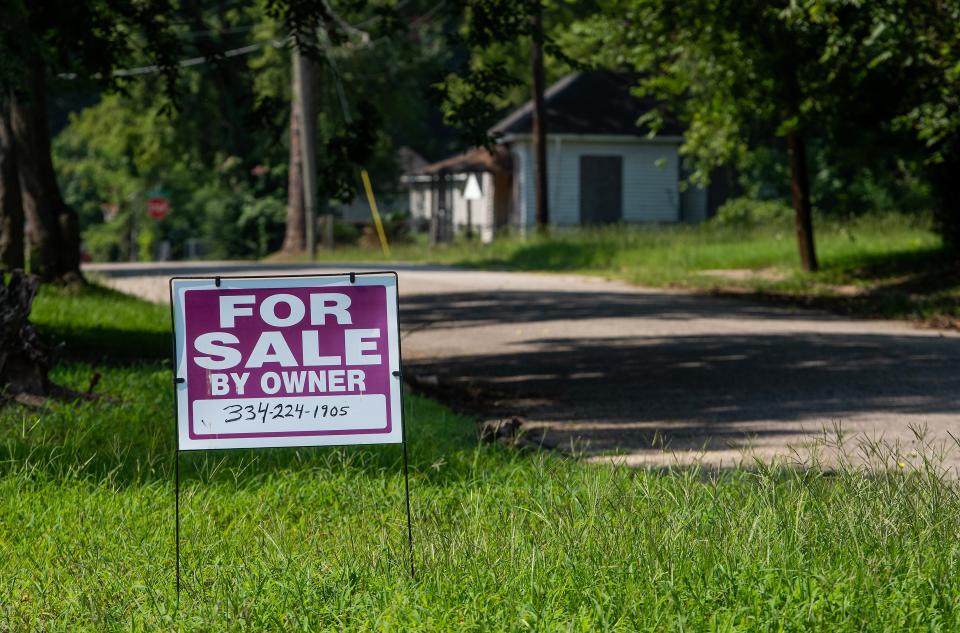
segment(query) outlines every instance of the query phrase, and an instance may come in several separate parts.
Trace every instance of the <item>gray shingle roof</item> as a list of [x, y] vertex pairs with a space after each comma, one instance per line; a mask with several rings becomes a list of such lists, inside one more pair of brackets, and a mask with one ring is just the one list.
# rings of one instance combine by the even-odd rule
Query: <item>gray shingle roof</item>
[[[634, 96], [630, 91], [636, 84], [636, 75], [606, 71], [587, 71], [570, 75], [550, 86], [545, 92], [546, 129], [549, 134], [620, 135], [643, 136], [649, 133], [649, 127], [636, 125], [638, 118], [653, 109], [664, 108], [663, 104], [652, 98]], [[532, 131], [532, 101], [528, 101], [491, 128], [490, 132], [494, 134], [526, 134]], [[680, 135], [683, 128], [668, 114], [665, 122], [658, 135]]]

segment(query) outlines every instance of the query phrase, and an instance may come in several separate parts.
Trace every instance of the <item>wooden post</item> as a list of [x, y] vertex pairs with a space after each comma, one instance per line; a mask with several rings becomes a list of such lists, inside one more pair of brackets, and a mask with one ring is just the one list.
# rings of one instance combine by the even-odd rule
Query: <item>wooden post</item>
[[531, 11], [532, 40], [531, 53], [531, 62], [533, 95], [532, 140], [534, 159], [535, 213], [537, 228], [540, 233], [546, 233], [549, 225], [546, 143], [547, 132], [544, 111], [543, 33], [541, 0], [532, 0]]
[[818, 270], [818, 263], [816, 255], [812, 222], [812, 212], [809, 191], [809, 180], [806, 161], [805, 146], [804, 140], [798, 131], [794, 129], [787, 134], [788, 155], [791, 183], [792, 201], [795, 213], [795, 228], [803, 271], [814, 272]]
[[471, 239], [473, 237], [472, 220], [472, 212], [473, 200], [468, 198], [467, 203], [467, 218], [466, 235], [467, 239]]

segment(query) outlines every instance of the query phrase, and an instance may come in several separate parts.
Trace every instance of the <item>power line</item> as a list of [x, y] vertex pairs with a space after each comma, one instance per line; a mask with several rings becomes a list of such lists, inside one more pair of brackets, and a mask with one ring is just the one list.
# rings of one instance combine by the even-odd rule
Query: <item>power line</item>
[[[265, 43], [256, 43], [250, 45], [225, 51], [219, 55], [201, 56], [180, 60], [175, 65], [181, 67], [190, 67], [200, 65], [219, 57], [228, 58], [243, 56], [253, 53], [264, 48]], [[158, 73], [164, 68], [156, 64], [138, 67], [114, 70], [110, 74], [114, 77], [127, 77]], [[61, 73], [57, 75], [59, 79], [73, 80], [78, 78], [78, 73]], [[269, 42], [275, 48], [282, 48], [287, 42], [279, 39]], [[96, 73], [92, 78], [102, 78], [102, 73]]]
[[[174, 65], [181, 67], [191, 67], [206, 63], [217, 57], [229, 58], [247, 55], [262, 49], [265, 43], [257, 43], [225, 51], [219, 55], [201, 56], [184, 59]], [[353, 35], [360, 35], [361, 42], [359, 46], [354, 45], [355, 48], [369, 48], [381, 41], [391, 39], [385, 36], [371, 41], [368, 33], [348, 23], [331, 11], [335, 21], [346, 31]], [[130, 77], [157, 73], [162, 71], [163, 67], [156, 65], [113, 70], [110, 75], [114, 77]], [[248, 25], [219, 30], [189, 32], [188, 36], [222, 33], [237, 33], [251, 30], [258, 25]], [[441, 0], [421, 17], [430, 17], [445, 4], [447, 0]], [[75, 80], [79, 78], [78, 73], [58, 73], [58, 79]], [[339, 75], [328, 46], [324, 45], [325, 54], [334, 69], [335, 76]], [[280, 48], [286, 45], [288, 38], [272, 40], [269, 44], [276, 48]], [[369, 18], [361, 22], [358, 26], [365, 26], [377, 18]], [[411, 0], [401, 0], [397, 7], [401, 7], [407, 4]], [[101, 72], [90, 76], [95, 79], [103, 78]], [[340, 98], [343, 107], [343, 94]], [[341, 92], [343, 87], [338, 86]]]
[[185, 32], [184, 35], [188, 37], [193, 37], [234, 34], [248, 32], [260, 26], [259, 24], [250, 24], [250, 25], [230, 27], [226, 28], [191, 31]]

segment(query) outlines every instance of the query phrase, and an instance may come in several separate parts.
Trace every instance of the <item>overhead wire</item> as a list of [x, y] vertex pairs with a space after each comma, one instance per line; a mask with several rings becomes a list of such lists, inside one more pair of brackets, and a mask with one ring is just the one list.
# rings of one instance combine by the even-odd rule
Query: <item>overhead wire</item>
[[[241, 47], [227, 50], [215, 55], [208, 55], [189, 58], [178, 61], [174, 66], [183, 67], [190, 67], [203, 64], [217, 58], [229, 58], [247, 55], [262, 49], [268, 44], [276, 48], [280, 48], [286, 45], [286, 39], [277, 39], [267, 43], [256, 43]], [[139, 67], [113, 70], [110, 75], [114, 77], [126, 77], [158, 73], [162, 71], [163, 67], [159, 65], [148, 65]], [[76, 73], [60, 73], [56, 76], [61, 79], [74, 80], [80, 76]], [[91, 76], [96, 79], [102, 78], [102, 73], [97, 73]]]
[[184, 33], [185, 36], [192, 37], [215, 35], [225, 35], [249, 32], [261, 25], [258, 24], [251, 24], [247, 25], [226, 28], [191, 31]]
[[[245, 46], [227, 50], [215, 55], [196, 56], [178, 61], [174, 66], [183, 67], [191, 67], [201, 65], [217, 58], [230, 58], [247, 55], [262, 50], [267, 43], [256, 43]], [[361, 36], [359, 45], [353, 44], [352, 48], [369, 48], [382, 41], [391, 39], [386, 35], [371, 41], [368, 33], [348, 23], [331, 11], [336, 22], [348, 33]], [[164, 71], [161, 65], [147, 65], [138, 67], [113, 70], [109, 75], [115, 77], [127, 77], [158, 73]], [[350, 118], [344, 99], [339, 70], [336, 66], [329, 46], [325, 44], [323, 47], [327, 58], [334, 72], [342, 107], [348, 122]], [[187, 36], [240, 33], [252, 30], [259, 25], [248, 25], [226, 29], [188, 32]], [[425, 13], [423, 17], [431, 16], [445, 4], [447, 0], [441, 0]], [[289, 42], [289, 38], [275, 39], [268, 43], [275, 48], [281, 48]], [[79, 73], [58, 73], [58, 79], [74, 80], [79, 77]], [[369, 18], [358, 24], [362, 26], [371, 23], [375, 18]], [[102, 72], [90, 76], [95, 79], [103, 78]], [[397, 7], [406, 5], [410, 0], [402, 0]]]

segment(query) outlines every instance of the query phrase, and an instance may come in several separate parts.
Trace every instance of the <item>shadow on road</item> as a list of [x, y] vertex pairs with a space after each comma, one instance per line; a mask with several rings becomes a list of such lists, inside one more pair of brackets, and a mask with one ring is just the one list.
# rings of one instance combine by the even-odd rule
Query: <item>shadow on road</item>
[[[797, 311], [778, 307], [760, 305], [737, 300], [678, 293], [646, 293], [526, 291], [498, 291], [494, 292], [471, 292], [401, 297], [402, 322], [406, 328], [421, 328], [425, 326], [441, 329], [490, 324], [543, 322], [554, 320], [575, 320], [605, 318], [655, 318], [661, 320], [687, 320], [699, 318], [724, 318], [770, 320], [797, 319]], [[805, 310], [802, 314], [805, 320], [830, 320], [831, 316]]]
[[[960, 338], [874, 333], [853, 334], [810, 331], [750, 334], [739, 333], [673, 334], [666, 336], [613, 336], [528, 338], [517, 351], [412, 360], [406, 364], [414, 373], [435, 375], [449, 383], [482, 392], [485, 387], [497, 394], [491, 415], [520, 415], [532, 422], [551, 423], [554, 444], [584, 439], [592, 451], [645, 449], [662, 442], [676, 449], [726, 448], [752, 442], [754, 438], [808, 434], [850, 416], [888, 418], [955, 413], [960, 407]], [[508, 292], [485, 296], [476, 294], [409, 297], [400, 306], [405, 327], [439, 330], [461, 326], [602, 318], [671, 320], [723, 318], [745, 321], [798, 318], [795, 312], [741, 302], [683, 295], [596, 293]], [[815, 313], [800, 313], [805, 322], [832, 319]]]

